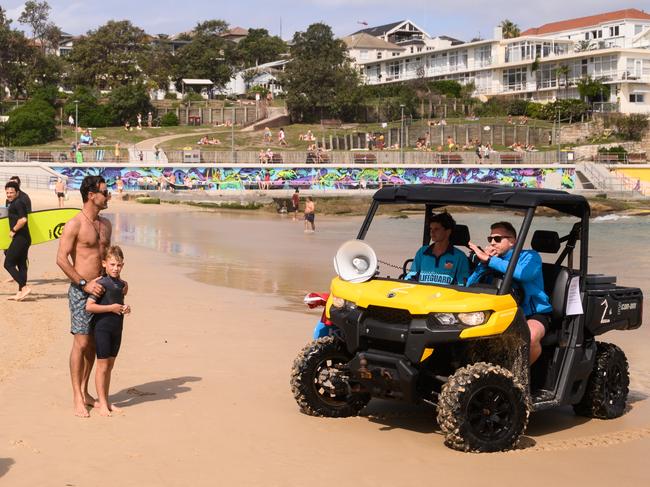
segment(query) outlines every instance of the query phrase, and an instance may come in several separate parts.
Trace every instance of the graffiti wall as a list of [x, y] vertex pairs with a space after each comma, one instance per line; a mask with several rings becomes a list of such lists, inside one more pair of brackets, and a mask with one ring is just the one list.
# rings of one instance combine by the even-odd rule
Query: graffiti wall
[[154, 189], [163, 180], [181, 186], [206, 189], [289, 189], [297, 187], [306, 189], [323, 190], [375, 188], [381, 185], [421, 184], [434, 183], [450, 184], [477, 183], [503, 184], [517, 187], [569, 189], [575, 188], [575, 167], [549, 168], [501, 167], [494, 168], [414, 167], [260, 167], [92, 167], [67, 166], [51, 168], [68, 178], [68, 187], [77, 189], [86, 175], [102, 175], [113, 190], [119, 178], [123, 181], [125, 189]]

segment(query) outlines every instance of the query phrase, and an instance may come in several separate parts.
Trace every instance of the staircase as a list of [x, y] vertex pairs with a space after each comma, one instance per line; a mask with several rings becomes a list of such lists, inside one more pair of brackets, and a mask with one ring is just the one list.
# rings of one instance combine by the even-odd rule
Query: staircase
[[615, 172], [610, 172], [608, 166], [588, 161], [584, 161], [576, 166], [576, 171], [579, 179], [582, 184], [584, 189], [591, 189], [611, 193], [611, 196], [628, 197], [635, 197], [644, 196], [650, 193], [650, 188], [643, 184], [639, 189], [635, 189], [636, 181], [632, 179]]

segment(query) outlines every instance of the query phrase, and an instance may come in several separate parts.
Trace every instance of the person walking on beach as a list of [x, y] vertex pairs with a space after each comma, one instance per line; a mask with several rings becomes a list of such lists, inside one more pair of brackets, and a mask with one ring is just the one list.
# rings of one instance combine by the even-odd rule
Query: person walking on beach
[[304, 218], [305, 233], [315, 233], [315, 204], [311, 196], [308, 196], [305, 207]]
[[18, 285], [18, 291], [15, 296], [8, 298], [9, 300], [22, 301], [31, 292], [31, 288], [27, 284], [27, 265], [28, 253], [31, 243], [31, 239], [28, 226], [27, 216], [29, 212], [25, 203], [19, 196], [20, 192], [18, 183], [14, 181], [8, 181], [5, 186], [6, 197], [8, 202], [9, 235], [11, 242], [5, 253], [4, 267]]
[[291, 198], [293, 215], [293, 221], [297, 221], [297, 214], [299, 210], [300, 197], [298, 188], [296, 188]]
[[89, 295], [86, 305], [86, 311], [93, 314], [92, 326], [94, 335], [97, 363], [95, 378], [95, 382], [98, 398], [98, 406], [100, 415], [110, 417], [112, 412], [120, 410], [108, 402], [109, 389], [112, 370], [121, 345], [124, 315], [131, 312], [130, 306], [124, 303], [124, 297], [128, 291], [128, 284], [119, 277], [124, 264], [124, 257], [122, 249], [118, 246], [111, 246], [107, 251], [102, 261], [104, 276], [96, 282], [105, 289], [104, 294], [98, 298], [93, 295]]
[[70, 371], [73, 393], [74, 415], [81, 417], [90, 417], [86, 406], [94, 407], [96, 403], [88, 391], [88, 382], [95, 356], [95, 344], [90, 328], [92, 315], [86, 311], [86, 302], [90, 294], [98, 298], [104, 293], [104, 287], [98, 283], [102, 267], [102, 257], [110, 244], [112, 229], [111, 222], [98, 214], [107, 207], [110, 197], [105, 180], [100, 176], [86, 176], [81, 184], [80, 191], [83, 203], [83, 207], [80, 213], [66, 223], [59, 244], [57, 255], [57, 264], [71, 281], [68, 294], [73, 342], [70, 357]]
[[[12, 176], [9, 180], [10, 182], [14, 182], [17, 184], [19, 192], [18, 199], [24, 203], [27, 209], [27, 212], [30, 213], [32, 212], [32, 204], [31, 199], [27, 193], [23, 189], [21, 185], [21, 181], [19, 176]], [[5, 206], [9, 207], [9, 201], [7, 200]]]
[[281, 145], [287, 146], [288, 144], [286, 140], [286, 136], [283, 128], [280, 128], [278, 133], [278, 137], [279, 145], [283, 146]]
[[66, 185], [62, 178], [60, 177], [59, 176], [55, 185], [55, 193], [57, 197], [58, 201], [58, 205], [60, 209], [64, 207], [65, 196], [66, 190]]

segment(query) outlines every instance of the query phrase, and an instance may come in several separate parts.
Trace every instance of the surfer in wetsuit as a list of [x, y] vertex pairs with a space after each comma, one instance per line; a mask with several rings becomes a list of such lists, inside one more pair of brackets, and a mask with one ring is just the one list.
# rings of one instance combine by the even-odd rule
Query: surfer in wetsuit
[[108, 402], [109, 387], [111, 378], [111, 374], [121, 343], [124, 315], [130, 313], [131, 309], [129, 305], [124, 304], [124, 297], [128, 290], [128, 284], [119, 277], [124, 264], [123, 252], [119, 246], [111, 246], [107, 251], [102, 263], [106, 275], [97, 281], [105, 290], [104, 294], [98, 298], [90, 294], [86, 304], [86, 311], [94, 314], [92, 325], [95, 340], [97, 363], [95, 381], [98, 397], [98, 406], [101, 416], [111, 416], [111, 412], [120, 410]]
[[12, 240], [8, 248], [5, 253], [5, 258], [4, 267], [19, 286], [18, 291], [16, 295], [7, 299], [21, 301], [31, 292], [31, 288], [27, 285], [27, 265], [28, 253], [31, 242], [27, 221], [28, 209], [23, 199], [20, 198], [20, 192], [18, 183], [14, 181], [8, 181], [5, 186], [6, 196], [8, 204], [9, 235]]

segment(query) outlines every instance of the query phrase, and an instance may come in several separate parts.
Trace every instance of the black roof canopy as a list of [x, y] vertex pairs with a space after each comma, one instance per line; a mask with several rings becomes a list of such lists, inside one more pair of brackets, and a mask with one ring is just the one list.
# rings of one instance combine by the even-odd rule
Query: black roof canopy
[[499, 185], [481, 184], [424, 184], [420, 185], [407, 185], [388, 187], [379, 190], [374, 194], [373, 199], [378, 202], [389, 203], [425, 203], [437, 205], [459, 205], [482, 206], [486, 207], [495, 206], [507, 208], [534, 208], [538, 206], [546, 207], [581, 218], [588, 217], [590, 210], [589, 204], [583, 196], [571, 194], [561, 190], [519, 188]]

